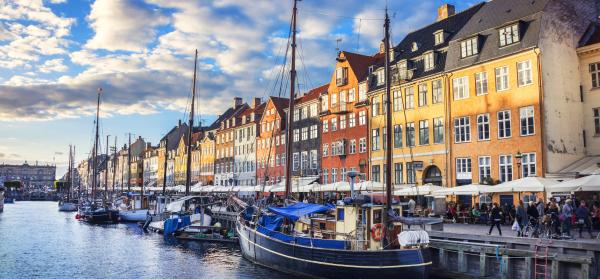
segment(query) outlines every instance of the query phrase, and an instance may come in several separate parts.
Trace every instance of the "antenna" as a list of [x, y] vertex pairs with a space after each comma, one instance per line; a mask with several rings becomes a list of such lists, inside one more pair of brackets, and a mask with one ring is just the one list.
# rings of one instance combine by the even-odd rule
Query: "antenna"
[[344, 40], [341, 38], [337, 38], [336, 41], [336, 56], [339, 53], [340, 49], [340, 43]]

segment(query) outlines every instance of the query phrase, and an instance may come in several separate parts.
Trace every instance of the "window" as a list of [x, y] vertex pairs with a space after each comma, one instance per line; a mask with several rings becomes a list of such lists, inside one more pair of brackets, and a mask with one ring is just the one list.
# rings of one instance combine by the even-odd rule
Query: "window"
[[380, 149], [380, 133], [379, 129], [372, 129], [372, 150], [375, 151], [376, 151]]
[[355, 114], [353, 112], [348, 114], [348, 126], [351, 128], [356, 126], [355, 118]]
[[507, 138], [511, 137], [511, 122], [510, 111], [507, 110], [498, 112], [498, 137], [501, 138]]
[[394, 166], [394, 184], [399, 185], [403, 183], [403, 174], [402, 163], [395, 163]]
[[297, 129], [294, 129], [293, 132], [293, 138], [294, 142], [298, 142], [300, 137], [299, 132], [301, 132]]
[[491, 177], [491, 157], [489, 156], [482, 156], [478, 158], [479, 172], [479, 184], [483, 184], [487, 179]]
[[318, 161], [318, 150], [314, 149], [310, 151], [310, 168], [313, 169], [317, 169]]
[[340, 91], [339, 95], [339, 99], [340, 105], [341, 107], [345, 106], [347, 101], [346, 96], [346, 91], [344, 90], [342, 91]]
[[410, 109], [414, 108], [414, 88], [412, 87], [407, 87], [405, 91], [405, 96], [406, 100], [405, 103], [406, 109]]
[[397, 90], [393, 91], [393, 110], [396, 111], [401, 111], [402, 109], [402, 95], [400, 90]]
[[347, 84], [348, 79], [347, 76], [347, 70], [349, 70], [345, 67], [341, 67], [336, 69], [336, 85], [338, 86], [342, 86], [346, 84]]
[[340, 119], [339, 127], [340, 125], [340, 129], [345, 129], [346, 127], [346, 115], [341, 115], [339, 121]]
[[457, 158], [456, 161], [456, 179], [459, 180], [470, 180], [472, 179], [472, 175], [471, 160], [470, 158]]
[[318, 113], [318, 108], [317, 103], [314, 103], [310, 105], [310, 111], [309, 109], [310, 115], [310, 117], [317, 117]]
[[429, 127], [428, 120], [423, 120], [419, 121], [419, 141], [420, 145], [425, 145], [429, 144]]
[[377, 85], [383, 85], [385, 82], [385, 76], [384, 71], [379, 71], [376, 73], [377, 81]]
[[321, 110], [323, 111], [327, 111], [328, 109], [328, 96], [324, 96], [322, 97], [321, 98]]
[[328, 131], [328, 120], [323, 120], [322, 124], [323, 128], [321, 129], [323, 129], [323, 133], [329, 132]]
[[440, 118], [434, 118], [433, 121], [434, 128], [433, 132], [434, 144], [439, 144], [444, 143], [444, 125], [443, 118], [439, 117]]
[[414, 123], [406, 123], [406, 138], [407, 146], [415, 146], [415, 132]]
[[597, 88], [600, 87], [600, 63], [593, 63], [589, 65], [589, 71], [591, 75], [592, 81], [592, 86], [593, 88]]
[[489, 114], [485, 113], [487, 114], [481, 114], [477, 116], [477, 124], [478, 140], [489, 140], [490, 138], [490, 131]]
[[327, 184], [328, 182], [328, 169], [323, 169], [322, 172], [323, 180], [323, 184]]
[[499, 158], [499, 167], [500, 181], [503, 182], [512, 181], [512, 155], [500, 155]]
[[461, 77], [461, 78], [457, 78], [453, 79], [453, 83], [454, 99], [457, 100], [465, 99], [469, 97], [468, 77]]
[[475, 73], [476, 89], [476, 95], [479, 96], [484, 95], [488, 93], [488, 88], [487, 73], [485, 72]]
[[402, 126], [400, 125], [395, 125], [394, 128], [394, 148], [401, 148], [402, 146]]
[[509, 87], [508, 66], [504, 66], [495, 69], [496, 81], [496, 91], [504, 91], [509, 89]]
[[519, 42], [520, 39], [519, 34], [519, 28], [518, 24], [513, 24], [515, 25], [508, 26], [500, 29], [499, 32], [499, 36], [500, 40], [499, 42], [501, 47], [504, 46]]
[[522, 155], [522, 177], [535, 176], [536, 176], [536, 154], [534, 153], [525, 153], [523, 154]]
[[348, 90], [348, 102], [355, 102], [356, 100], [355, 88], [352, 88]]
[[351, 139], [353, 140], [350, 140], [349, 150], [349, 154], [355, 154], [356, 152], [356, 148], [357, 148], [356, 144], [356, 140], [355, 139]]
[[307, 169], [308, 167], [308, 151], [302, 151], [301, 154], [301, 169]]
[[424, 59], [424, 70], [427, 71], [428, 71], [434, 68], [435, 66], [435, 56], [433, 52], [429, 52], [429, 53], [424, 54], [423, 61]]
[[381, 180], [380, 175], [380, 166], [378, 165], [374, 165], [373, 164], [371, 173], [372, 181], [375, 182], [380, 182]]
[[415, 184], [416, 180], [416, 171], [413, 166], [413, 163], [409, 162], [406, 163], [407, 175], [407, 183], [411, 184]]
[[329, 145], [327, 144], [323, 144], [323, 157], [327, 157], [329, 152]]
[[535, 131], [534, 126], [534, 110], [533, 106], [530, 106], [526, 107], [520, 108], [520, 124], [521, 136], [533, 135]]
[[405, 60], [404, 60], [398, 63], [398, 69], [399, 75], [401, 80], [405, 80], [408, 79], [409, 74], [407, 61]]
[[331, 121], [331, 131], [337, 131], [337, 118], [332, 118]]
[[376, 116], [380, 114], [381, 113], [380, 110], [381, 106], [380, 97], [378, 96], [376, 96], [372, 98], [372, 105], [371, 103], [372, 109], [372, 116]]
[[280, 161], [281, 161], [280, 159], [280, 155], [278, 154], [276, 154], [276, 158], [275, 163], [276, 166], [280, 166]]
[[359, 153], [365, 153], [367, 150], [367, 143], [366, 138], [360, 138], [359, 141]]
[[347, 173], [346, 168], [342, 168], [340, 169], [341, 177], [341, 181], [347, 181]]
[[366, 125], [366, 110], [365, 112], [364, 110], [359, 112], [359, 125]]
[[442, 81], [440, 80], [436, 80], [432, 82], [432, 102], [433, 104], [440, 103], [443, 101], [442, 88]]
[[427, 105], [427, 84], [423, 83], [425, 84], [419, 84], [418, 89], [418, 101], [419, 107], [421, 107]]
[[477, 54], [478, 52], [478, 40], [477, 36], [472, 38], [468, 39], [461, 42], [461, 58], [469, 57]]
[[367, 99], [367, 86], [366, 81], [365, 83], [361, 83], [359, 86], [359, 101], [363, 101]]
[[313, 139], [317, 138], [318, 136], [318, 129], [317, 125], [312, 125], [310, 128], [310, 138]]
[[460, 117], [454, 119], [455, 139], [455, 143], [468, 142], [470, 141], [470, 118], [468, 117]]
[[300, 109], [296, 108], [294, 111], [294, 114], [293, 119], [295, 122], [299, 121], [300, 117]]
[[332, 183], [338, 182], [337, 181], [337, 170], [336, 168], [332, 168], [331, 171], [331, 177]]
[[331, 107], [335, 107], [333, 108], [337, 107], [337, 94], [335, 93], [334, 92], [331, 96]]
[[440, 44], [444, 42], [444, 34], [443, 30], [441, 30], [434, 33], [434, 39], [435, 45], [436, 45]]
[[594, 122], [595, 135], [600, 135], [600, 108], [593, 108]]
[[529, 85], [533, 83], [532, 76], [531, 61], [530, 60], [517, 63], [518, 75], [518, 85], [520, 86], [524, 86]]
[[293, 152], [293, 170], [296, 171], [298, 170], [299, 162], [299, 153], [295, 152], [294, 154]]
[[342, 140], [334, 142], [331, 143], [332, 155], [345, 155], [345, 148], [344, 141]]
[[301, 139], [303, 140], [307, 140], [308, 138], [308, 127], [304, 127], [302, 128], [301, 129]]

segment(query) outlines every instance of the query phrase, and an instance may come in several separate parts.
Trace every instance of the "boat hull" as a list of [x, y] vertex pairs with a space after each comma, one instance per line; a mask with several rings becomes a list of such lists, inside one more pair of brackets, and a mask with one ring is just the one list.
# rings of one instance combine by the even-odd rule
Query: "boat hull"
[[119, 215], [117, 210], [95, 210], [97, 211], [92, 211], [84, 212], [83, 216], [83, 220], [89, 223], [99, 224], [112, 223], [117, 223]]
[[67, 212], [71, 212], [79, 210], [77, 204], [68, 202], [66, 202], [64, 203], [59, 204], [59, 211]]
[[147, 217], [148, 211], [147, 209], [141, 209], [139, 210], [135, 210], [119, 211], [119, 215], [120, 221], [125, 222], [140, 222], [145, 221]]
[[384, 250], [374, 251], [359, 251], [313, 248], [306, 246], [297, 245], [277, 240], [260, 233], [238, 221], [236, 227], [243, 256], [247, 259], [255, 263], [287, 273], [317, 278], [428, 278], [431, 263], [429, 248]]

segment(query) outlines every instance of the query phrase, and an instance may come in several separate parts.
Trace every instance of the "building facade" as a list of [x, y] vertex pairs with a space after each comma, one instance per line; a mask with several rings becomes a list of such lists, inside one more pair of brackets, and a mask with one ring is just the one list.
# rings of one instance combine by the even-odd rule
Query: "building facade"
[[216, 147], [215, 168], [215, 185], [224, 186], [236, 186], [238, 182], [234, 174], [234, 153], [235, 129], [241, 122], [240, 114], [249, 107], [247, 104], [243, 104], [241, 98], [235, 97], [233, 101], [233, 105], [231, 109], [231, 113], [221, 121], [219, 122], [220, 127], [216, 132]]
[[292, 144], [292, 175], [296, 177], [319, 177], [321, 169], [321, 131], [319, 114], [320, 108], [320, 104], [319, 100], [322, 95], [326, 95], [329, 84], [326, 84], [311, 90], [295, 100], [293, 119]]
[[259, 126], [260, 131], [256, 140], [256, 164], [257, 168], [256, 173], [258, 185], [273, 185], [285, 180], [285, 172], [286, 158], [285, 154], [286, 134], [286, 129], [287, 109], [289, 105], [289, 99], [285, 98], [271, 96], [267, 102]]
[[9, 164], [0, 164], [0, 180], [2, 183], [10, 181], [19, 181], [26, 190], [32, 189], [42, 189], [46, 188], [49, 189], [53, 187], [56, 174], [56, 166], [46, 164], [42, 165], [37, 162], [35, 164], [31, 165], [25, 162], [21, 165]]
[[258, 123], [264, 111], [265, 104], [261, 103], [260, 98], [255, 98], [251, 107], [247, 107], [244, 111], [241, 112], [239, 117], [241, 122], [239, 126], [234, 129], [234, 178], [238, 184], [235, 185], [246, 186], [252, 186], [256, 185], [256, 140], [258, 132]]

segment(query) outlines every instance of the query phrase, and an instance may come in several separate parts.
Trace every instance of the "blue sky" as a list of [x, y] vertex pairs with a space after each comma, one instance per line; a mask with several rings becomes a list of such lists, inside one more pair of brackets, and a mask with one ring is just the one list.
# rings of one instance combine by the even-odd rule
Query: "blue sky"
[[[117, 136], [119, 146], [125, 142], [127, 132], [141, 136], [154, 144], [180, 119], [185, 119], [191, 87], [194, 48], [199, 50], [198, 90], [200, 98], [199, 113], [207, 124], [229, 105], [233, 96], [240, 96], [247, 100], [255, 96], [264, 98], [275, 93], [268, 89], [281, 62], [281, 50], [287, 40], [292, 1], [278, 0], [241, 1], [235, 0], [196, 1], [144, 0], [8, 0], [0, 2], [0, 162], [14, 163], [25, 161], [57, 162], [60, 177], [66, 163], [69, 144], [77, 145], [78, 159], [83, 159], [91, 149], [96, 92], [99, 87], [103, 87], [101, 131], [103, 135]], [[305, 0], [299, 2], [300, 86], [303, 91], [322, 84], [330, 79], [335, 61], [336, 40], [340, 38], [339, 49], [368, 54], [375, 53], [383, 33], [381, 19], [387, 1], [392, 17], [393, 42], [399, 42], [406, 33], [434, 22], [437, 7], [443, 3], [454, 3], [459, 11], [478, 2], [474, 1], [406, 0], [391, 1], [333, 0], [325, 1]]]

